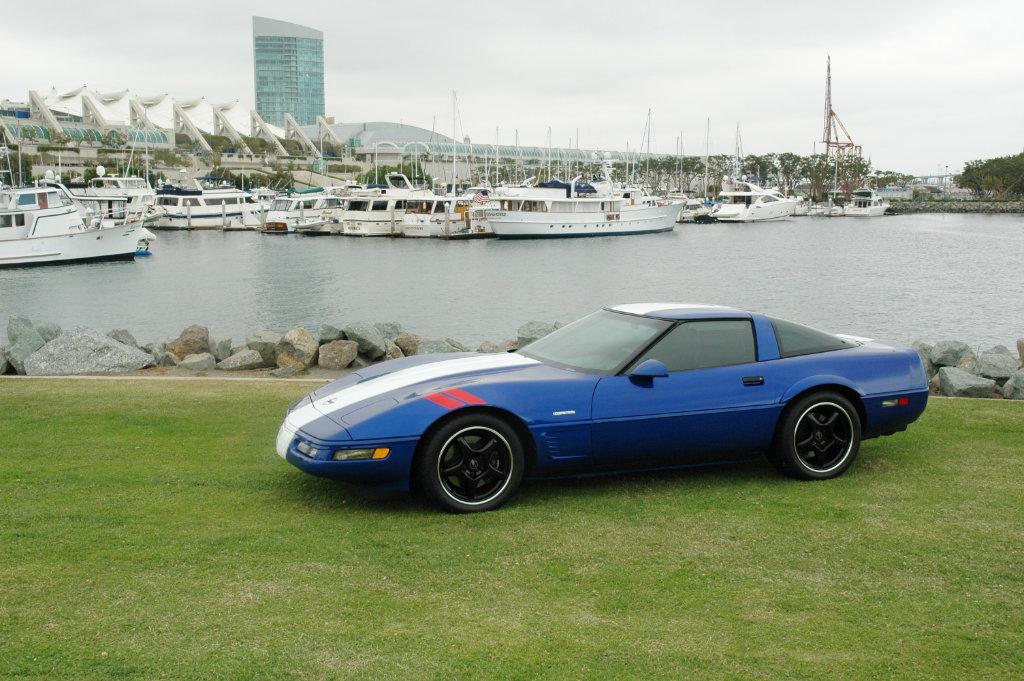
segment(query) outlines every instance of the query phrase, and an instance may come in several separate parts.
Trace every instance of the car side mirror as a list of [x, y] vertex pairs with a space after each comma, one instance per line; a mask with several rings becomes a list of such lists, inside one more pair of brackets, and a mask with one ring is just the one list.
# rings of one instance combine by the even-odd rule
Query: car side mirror
[[629, 374], [630, 379], [637, 383], [650, 384], [654, 378], [667, 377], [669, 373], [665, 364], [658, 360], [653, 358], [644, 361]]

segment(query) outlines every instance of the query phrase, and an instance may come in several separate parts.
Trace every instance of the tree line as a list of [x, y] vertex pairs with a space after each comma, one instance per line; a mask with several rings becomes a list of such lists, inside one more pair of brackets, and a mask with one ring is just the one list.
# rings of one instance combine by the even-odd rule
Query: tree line
[[996, 199], [1004, 199], [1024, 194], [1024, 152], [1015, 155], [983, 160], [970, 161], [965, 166], [963, 172], [954, 178], [958, 186], [970, 189], [977, 195], [990, 196]]

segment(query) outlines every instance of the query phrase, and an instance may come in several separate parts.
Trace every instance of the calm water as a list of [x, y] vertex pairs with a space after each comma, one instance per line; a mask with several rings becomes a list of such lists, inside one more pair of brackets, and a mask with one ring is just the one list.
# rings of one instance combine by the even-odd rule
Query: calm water
[[654, 235], [543, 241], [476, 241], [458, 242], [261, 235], [256, 233], [160, 232], [151, 257], [126, 263], [105, 263], [0, 271], [0, 344], [6, 342], [6, 318], [12, 314], [99, 329], [128, 328], [141, 343], [176, 337], [183, 328], [196, 322], [238, 342], [262, 328], [282, 332], [301, 325], [315, 331], [323, 321], [339, 326], [355, 321], [399, 321], [407, 330], [434, 338], [454, 337], [470, 346], [514, 337], [519, 325], [532, 320], [568, 322], [607, 304], [647, 301], [711, 302], [762, 311], [829, 330], [903, 342], [955, 339], [986, 347], [999, 343], [1011, 347], [1024, 333], [1024, 216], [907, 215], [870, 219], [797, 218], [772, 223], [737, 225], [679, 225], [674, 232]]

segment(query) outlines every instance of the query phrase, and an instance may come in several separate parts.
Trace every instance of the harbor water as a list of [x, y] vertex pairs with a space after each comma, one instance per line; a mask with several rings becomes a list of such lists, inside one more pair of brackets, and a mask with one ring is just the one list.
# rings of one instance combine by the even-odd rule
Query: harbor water
[[190, 324], [206, 324], [215, 335], [232, 337], [237, 345], [257, 330], [285, 331], [304, 325], [315, 334], [320, 324], [398, 321], [407, 330], [430, 338], [454, 338], [469, 347], [515, 337], [518, 326], [532, 320], [568, 322], [605, 305], [640, 301], [717, 303], [761, 311], [828, 330], [901, 342], [957, 339], [983, 349], [999, 343], [1011, 347], [1024, 333], [1024, 215], [917, 214], [876, 218], [797, 218], [758, 224], [681, 224], [672, 232], [640, 236], [528, 241], [458, 241], [270, 235], [248, 232], [160, 232], [149, 257], [127, 262], [0, 270], [0, 345], [6, 344], [6, 320], [11, 314], [101, 330], [126, 327], [142, 343], [173, 338]]

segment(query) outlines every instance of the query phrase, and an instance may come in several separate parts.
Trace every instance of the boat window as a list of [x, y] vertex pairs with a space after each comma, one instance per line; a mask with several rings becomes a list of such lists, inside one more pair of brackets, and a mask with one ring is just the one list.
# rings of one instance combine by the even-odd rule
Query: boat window
[[445, 213], [445, 206], [444, 202], [439, 201], [434, 203], [433, 210], [434, 213]]
[[388, 201], [373, 201], [370, 210], [377, 211], [382, 211], [387, 210], [388, 206]]
[[406, 205], [406, 201], [402, 200], [399, 200], [394, 202], [394, 208], [397, 210], [405, 210]]
[[367, 211], [368, 201], [351, 201], [349, 205], [349, 210], [354, 211]]
[[288, 210], [291, 202], [286, 199], [275, 199], [271, 205], [270, 210], [275, 211], [284, 211]]
[[25, 215], [21, 213], [16, 213], [14, 214], [6, 214], [0, 215], [0, 228], [19, 226], [25, 226]]
[[36, 194], [20, 194], [18, 197], [17, 205], [22, 206], [35, 205], [36, 201]]
[[199, 206], [200, 203], [198, 198], [184, 198], [184, 206]]
[[664, 363], [670, 372], [693, 370], [750, 363], [756, 361], [755, 341], [751, 322], [747, 320], [705, 320], [681, 323], [651, 348], [641, 355], [633, 364], [634, 368], [647, 359], [656, 359]]

